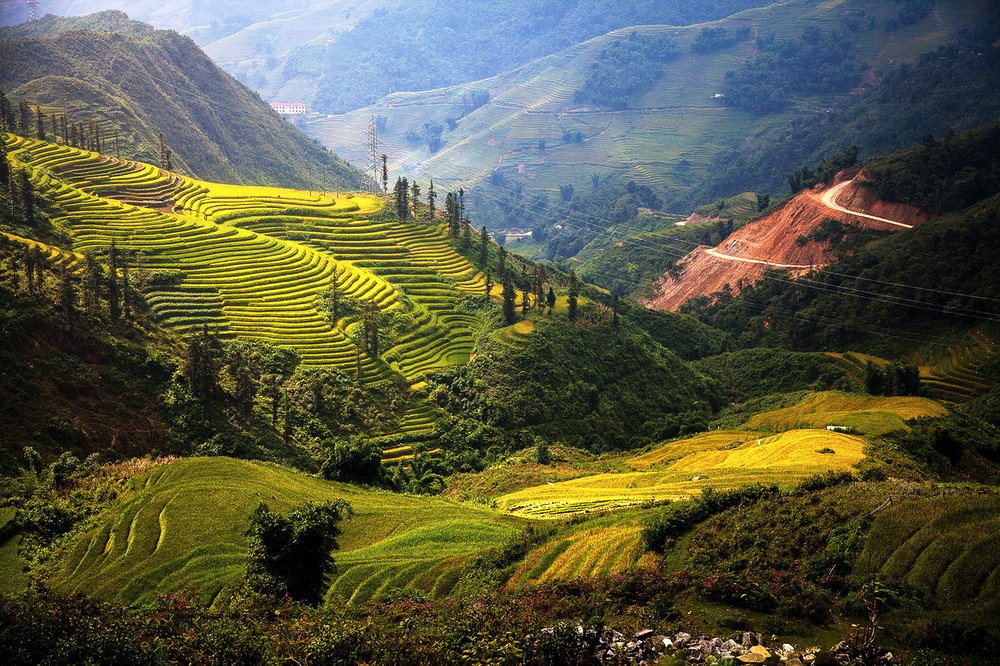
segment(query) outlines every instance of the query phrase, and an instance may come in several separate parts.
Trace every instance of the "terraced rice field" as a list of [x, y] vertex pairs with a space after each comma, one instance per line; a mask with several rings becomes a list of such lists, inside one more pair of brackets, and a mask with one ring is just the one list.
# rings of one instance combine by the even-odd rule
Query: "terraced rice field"
[[516, 529], [494, 513], [444, 500], [362, 490], [348, 485], [328, 482], [273, 465], [223, 458], [190, 458], [159, 466], [132, 481], [132, 498], [109, 511], [95, 527], [75, 540], [54, 563], [52, 586], [62, 591], [87, 593], [103, 599], [114, 599], [128, 603], [149, 601], [157, 594], [193, 588], [205, 602], [227, 598], [244, 574], [248, 519], [261, 501], [281, 513], [305, 501], [348, 500], [356, 514], [341, 524], [340, 550], [334, 555], [340, 572], [331, 580], [330, 597], [362, 600], [394, 588], [416, 589], [431, 595], [448, 592], [465, 558], [510, 536]]
[[650, 564], [654, 555], [645, 551], [641, 538], [642, 526], [637, 522], [628, 522], [620, 524], [583, 530], [560, 539], [553, 539], [530, 553], [510, 579], [509, 586], [519, 586], [540, 583], [558, 579], [588, 578], [623, 572]]
[[866, 577], [873, 573], [883, 578], [903, 582], [927, 594], [930, 599], [945, 608], [980, 609], [990, 613], [1000, 611], [1000, 547], [995, 536], [1000, 532], [1000, 495], [993, 492], [959, 494], [949, 497], [932, 497], [908, 502], [892, 507], [878, 515], [869, 533], [864, 550], [858, 558], [856, 573]]
[[[946, 354], [924, 359], [919, 362], [920, 377], [922, 386], [929, 396], [946, 404], [956, 404], [979, 396], [988, 391], [990, 385], [988, 377], [982, 373], [981, 369], [995, 358], [1000, 348], [996, 341], [996, 332], [984, 328], [979, 328], [970, 332], [964, 342], [949, 349]], [[853, 352], [844, 354], [828, 353], [848, 375], [863, 380], [865, 366], [868, 361], [881, 365], [888, 364], [887, 360], [872, 356]]]
[[[664, 452], [656, 451], [636, 458], [638, 471], [632, 472], [599, 474], [557, 483], [536, 486], [505, 495], [497, 499], [497, 507], [512, 514], [543, 518], [549, 518], [634, 505], [651, 501], [674, 500], [689, 497], [709, 487], [722, 490], [758, 483], [793, 484], [815, 474], [833, 470], [849, 470], [864, 458], [864, 441], [861, 437], [822, 430], [795, 430], [765, 437], [747, 437], [748, 433], [739, 431], [717, 432], [666, 445]], [[675, 458], [690, 441], [695, 450]]]
[[[364, 381], [386, 380], [394, 370], [414, 384], [440, 366], [467, 362], [479, 329], [479, 319], [455, 307], [464, 296], [483, 291], [484, 277], [449, 245], [443, 227], [428, 223], [400, 223], [378, 217], [383, 199], [357, 194], [335, 195], [275, 188], [214, 184], [187, 178], [151, 166], [7, 134], [12, 163], [29, 167], [32, 181], [55, 212], [52, 221], [72, 234], [74, 254], [103, 251], [113, 242], [132, 256], [135, 269], [179, 271], [177, 285], [150, 288], [147, 297], [155, 318], [183, 335], [207, 326], [221, 335], [260, 338], [298, 351], [305, 366], [335, 367], [354, 374], [359, 353], [355, 340], [360, 324], [356, 315], [329, 322], [320, 302], [336, 276], [342, 297], [375, 303], [381, 310], [405, 313], [410, 325], [378, 359], [360, 354]], [[433, 418], [426, 405], [416, 403], [404, 418], [401, 432], [387, 434], [415, 436], [429, 431]]]
[[938, 417], [946, 415], [947, 411], [941, 404], [926, 398], [905, 396], [883, 397], [849, 394], [835, 391], [808, 394], [803, 401], [794, 406], [754, 415], [743, 426], [749, 429], [776, 432], [800, 428], [818, 428], [832, 425], [848, 427], [861, 433], [874, 436], [895, 430], [906, 429], [906, 421], [923, 417]]

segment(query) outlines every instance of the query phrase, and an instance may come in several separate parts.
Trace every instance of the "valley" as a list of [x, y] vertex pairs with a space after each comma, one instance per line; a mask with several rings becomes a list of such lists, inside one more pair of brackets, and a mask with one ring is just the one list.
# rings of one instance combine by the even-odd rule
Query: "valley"
[[1000, 88], [1000, 12], [983, 0], [710, 0], [445, 3], [440, 0], [131, 3], [128, 17], [113, 0], [55, 0], [21, 23], [22, 8], [0, 4], [0, 585], [0, 658], [6, 664], [367, 664], [939, 666], [991, 663], [1000, 649], [1000, 398]]

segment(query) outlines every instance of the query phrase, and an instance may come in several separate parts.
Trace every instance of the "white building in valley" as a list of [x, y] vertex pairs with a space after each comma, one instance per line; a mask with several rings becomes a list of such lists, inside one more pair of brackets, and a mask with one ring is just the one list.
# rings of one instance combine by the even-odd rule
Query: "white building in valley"
[[278, 113], [284, 115], [297, 115], [304, 114], [308, 111], [305, 103], [299, 102], [270, 102], [270, 106]]

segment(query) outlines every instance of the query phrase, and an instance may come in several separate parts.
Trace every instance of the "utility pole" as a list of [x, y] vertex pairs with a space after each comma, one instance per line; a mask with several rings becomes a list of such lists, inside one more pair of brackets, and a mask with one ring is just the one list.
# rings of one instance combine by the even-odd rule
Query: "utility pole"
[[39, 17], [38, 12], [38, 0], [27, 0], [28, 12], [28, 21], [31, 22], [37, 21]]
[[367, 132], [367, 137], [369, 157], [369, 167], [371, 171], [372, 182], [377, 189], [379, 181], [380, 160], [378, 150], [378, 140], [376, 124], [376, 119], [372, 115]]

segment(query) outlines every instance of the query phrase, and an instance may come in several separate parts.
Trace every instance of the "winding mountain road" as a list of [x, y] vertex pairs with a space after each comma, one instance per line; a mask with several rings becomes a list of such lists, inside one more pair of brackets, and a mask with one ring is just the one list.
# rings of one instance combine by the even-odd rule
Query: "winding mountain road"
[[841, 206], [837, 203], [837, 199], [842, 191], [853, 183], [854, 179], [837, 184], [830, 188], [819, 198], [820, 203], [829, 208], [836, 211], [847, 214], [884, 223], [907, 229], [912, 229], [913, 225], [850, 210]]
[[[851, 210], [844, 207], [837, 203], [840, 194], [855, 181], [851, 179], [838, 184], [828, 189], [820, 197], [814, 197], [818, 202], [829, 209], [850, 215], [884, 223], [911, 230], [914, 226], [893, 220]], [[790, 264], [737, 256], [726, 254], [714, 248], [708, 248], [704, 252], [713, 257], [724, 260], [755, 264], [776, 268], [795, 270], [810, 270], [823, 267], [823, 265], [810, 265]]]

